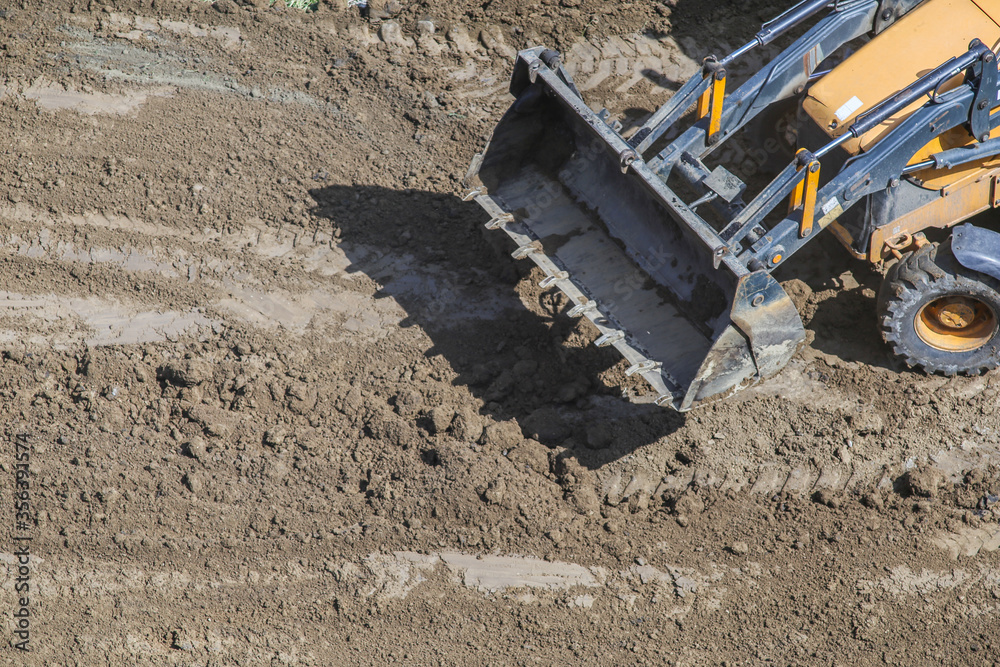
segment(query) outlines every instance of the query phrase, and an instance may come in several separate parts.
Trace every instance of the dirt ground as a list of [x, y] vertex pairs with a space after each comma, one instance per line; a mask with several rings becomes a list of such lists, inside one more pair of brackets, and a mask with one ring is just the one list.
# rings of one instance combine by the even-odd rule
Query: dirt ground
[[[734, 400], [683, 415], [628, 399], [641, 392], [613, 352], [593, 347], [594, 330], [565, 314], [564, 303], [482, 232], [483, 211], [461, 199], [464, 171], [511, 100], [505, 90], [515, 49], [539, 43], [557, 46], [591, 105], [633, 122], [662, 104], [707, 53], [736, 47], [778, 8], [765, 1], [606, 2], [599, 0], [372, 3], [367, 12], [330, 0], [307, 13], [258, 0], [93, 2], [23, 0], [0, 12], [0, 416], [3, 431], [0, 608], [6, 619], [3, 664], [296, 665], [471, 665], [598, 664], [742, 665], [997, 664], [1000, 563], [1000, 375], [952, 379], [905, 371], [890, 362], [875, 325], [874, 297], [881, 277], [825, 238], [780, 273], [808, 325], [808, 344], [785, 371]], [[18, 651], [18, 615], [23, 608], [30, 617], [30, 652]], [[26, 489], [30, 519], [17, 519], [14, 495]], [[26, 451], [31, 484], [15, 486]]]

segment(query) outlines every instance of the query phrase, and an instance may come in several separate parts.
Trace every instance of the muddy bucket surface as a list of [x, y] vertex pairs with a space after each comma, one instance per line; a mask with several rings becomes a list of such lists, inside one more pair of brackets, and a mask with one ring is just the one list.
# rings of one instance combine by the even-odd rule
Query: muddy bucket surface
[[575, 304], [570, 314], [587, 315], [600, 331], [597, 345], [613, 345], [630, 361], [629, 374], [640, 373], [659, 394], [658, 402], [684, 411], [708, 400], [722, 398], [781, 369], [805, 337], [795, 306], [774, 279], [764, 271], [751, 272], [730, 260], [718, 264], [712, 250], [712, 232], [690, 229], [674, 210], [685, 206], [640, 160], [623, 165], [630, 147], [577, 97], [574, 91], [536, 70], [535, 82], [526, 81], [526, 61], [520, 58], [511, 91], [519, 98], [496, 127], [489, 145], [471, 169], [472, 184], [482, 186], [476, 199], [492, 217], [488, 227], [505, 230], [517, 244], [516, 257], [530, 257], [547, 273], [546, 283], [560, 287]]

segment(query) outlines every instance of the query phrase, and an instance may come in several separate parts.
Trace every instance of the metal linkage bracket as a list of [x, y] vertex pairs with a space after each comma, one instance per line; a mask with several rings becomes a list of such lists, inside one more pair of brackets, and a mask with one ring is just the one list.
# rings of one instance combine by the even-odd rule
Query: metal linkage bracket
[[[991, 112], [998, 99], [998, 74], [996, 57], [992, 50], [987, 49], [972, 66], [967, 74], [967, 78], [979, 78], [976, 95], [970, 111], [970, 132], [980, 142], [984, 142], [990, 139], [991, 125]], [[977, 38], [969, 45], [971, 50], [983, 45]]]

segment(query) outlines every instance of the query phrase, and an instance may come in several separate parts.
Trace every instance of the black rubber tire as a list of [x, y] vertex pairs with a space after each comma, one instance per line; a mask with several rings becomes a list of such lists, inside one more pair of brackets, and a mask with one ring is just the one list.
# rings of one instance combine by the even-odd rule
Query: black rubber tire
[[992, 336], [977, 348], [965, 351], [946, 351], [926, 344], [917, 333], [915, 321], [924, 306], [939, 298], [949, 296], [966, 296], [975, 298], [991, 308], [996, 316], [1000, 318], [1000, 282], [987, 275], [962, 267], [951, 252], [951, 238], [941, 244], [930, 244], [904, 256], [888, 270], [878, 296], [878, 309], [883, 338], [892, 350], [893, 354], [912, 368], [922, 368], [928, 372], [948, 375], [977, 375], [1000, 366], [1000, 328], [993, 332]]

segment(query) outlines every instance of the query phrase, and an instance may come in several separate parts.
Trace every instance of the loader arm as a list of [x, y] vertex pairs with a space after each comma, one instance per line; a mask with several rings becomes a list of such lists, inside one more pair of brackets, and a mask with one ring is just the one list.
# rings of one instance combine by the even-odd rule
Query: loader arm
[[[650, 163], [665, 178], [683, 151], [703, 159], [715, 146], [721, 144], [771, 104], [791, 97], [805, 85], [820, 63], [847, 43], [872, 31], [882, 3], [875, 0], [855, 0], [841, 4], [787, 48], [769, 64], [726, 98], [724, 104], [708, 110], [706, 117], [693, 126]], [[826, 7], [827, 2], [802, 3], [794, 11], [798, 21], [790, 21], [767, 32], [766, 40], [760, 32], [755, 39], [721, 60], [711, 56], [704, 63], [702, 72], [691, 79], [638, 129], [628, 142], [643, 156], [681, 117], [699, 98], [714, 87], [723, 86], [728, 77], [726, 67], [753, 48], [771, 41]], [[718, 132], [710, 138], [711, 113], [720, 114]]]

